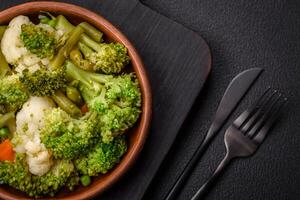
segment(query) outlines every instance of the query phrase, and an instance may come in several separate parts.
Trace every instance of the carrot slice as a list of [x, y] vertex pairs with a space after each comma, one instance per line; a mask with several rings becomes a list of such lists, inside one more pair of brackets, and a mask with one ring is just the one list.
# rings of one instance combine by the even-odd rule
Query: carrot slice
[[82, 113], [87, 113], [88, 111], [88, 109], [87, 104], [84, 104], [81, 108]]
[[0, 145], [0, 161], [8, 160], [9, 161], [13, 161], [15, 156], [15, 154], [13, 150], [13, 147], [11, 143], [8, 139], [4, 140]]

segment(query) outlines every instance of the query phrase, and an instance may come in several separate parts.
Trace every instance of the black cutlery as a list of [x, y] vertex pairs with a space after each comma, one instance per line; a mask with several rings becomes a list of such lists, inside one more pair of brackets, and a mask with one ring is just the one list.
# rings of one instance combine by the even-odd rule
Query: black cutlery
[[260, 68], [253, 68], [244, 71], [239, 74], [231, 81], [224, 94], [220, 103], [213, 121], [204, 139], [195, 152], [185, 168], [176, 181], [164, 199], [167, 200], [171, 200], [176, 198], [176, 196], [184, 184], [186, 180], [189, 176], [194, 167], [197, 163], [199, 159], [203, 154], [209, 144], [214, 137], [217, 133], [243, 97], [261, 73], [263, 70]]
[[247, 157], [254, 154], [263, 141], [272, 125], [278, 117], [280, 113], [281, 107], [285, 104], [287, 99], [282, 97], [282, 94], [277, 91], [271, 91], [269, 88], [259, 99], [257, 103], [251, 108], [243, 112], [232, 124], [225, 132], [224, 140], [227, 152], [224, 158], [219, 165], [210, 179], [204, 183], [200, 189], [196, 193], [191, 200], [199, 200], [204, 198], [204, 195], [209, 187], [213, 182], [221, 173], [231, 160], [238, 157]]

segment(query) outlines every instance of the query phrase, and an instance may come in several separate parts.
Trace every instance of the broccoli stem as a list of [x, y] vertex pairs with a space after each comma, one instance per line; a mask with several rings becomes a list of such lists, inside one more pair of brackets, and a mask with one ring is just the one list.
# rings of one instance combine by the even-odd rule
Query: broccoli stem
[[[1, 48], [0, 51], [0, 78], [5, 76], [7, 73], [11, 71], [11, 70], [3, 54], [2, 53]], [[2, 38], [5, 31], [7, 27], [5, 26], [0, 26], [0, 42]]]
[[101, 44], [98, 43], [92, 39], [88, 37], [82, 37], [80, 41], [81, 42], [92, 49], [97, 52], [102, 51]]
[[84, 31], [80, 26], [77, 26], [71, 33], [71, 34], [65, 45], [60, 49], [58, 53], [51, 62], [50, 65], [53, 68], [51, 69], [56, 69], [62, 65], [65, 61], [65, 60], [69, 55], [69, 54], [75, 45], [76, 45]]
[[67, 60], [66, 63], [66, 75], [70, 78], [74, 80], [77, 80], [82, 83], [89, 86], [93, 84], [92, 81], [93, 81], [104, 84], [109, 80], [107, 79], [112, 77], [112, 76], [86, 71], [75, 66], [71, 61]]
[[87, 57], [92, 53], [93, 53], [93, 50], [88, 47], [88, 46], [81, 42], [80, 43], [79, 41], [78, 46], [80, 50], [83, 54], [86, 58]]
[[62, 93], [64, 92], [58, 91], [53, 95], [52, 94], [52, 99], [57, 103], [59, 107], [63, 109], [63, 110], [69, 114], [74, 117], [78, 117], [82, 115], [81, 110], [70, 100]]
[[102, 32], [101, 32], [97, 29], [88, 23], [87, 22], [83, 22], [78, 25], [80, 26], [84, 29], [86, 34], [91, 37], [91, 38], [97, 42], [101, 42], [103, 34]]

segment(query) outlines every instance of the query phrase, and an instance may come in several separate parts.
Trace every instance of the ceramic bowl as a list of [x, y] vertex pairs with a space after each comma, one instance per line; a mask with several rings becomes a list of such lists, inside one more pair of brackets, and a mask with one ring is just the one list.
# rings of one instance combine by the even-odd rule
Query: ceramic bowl
[[[135, 72], [140, 83], [142, 94], [142, 113], [139, 120], [134, 128], [133, 128], [126, 133], [128, 136], [128, 152], [123, 157], [119, 164], [118, 164], [106, 174], [93, 178], [92, 184], [87, 187], [78, 186], [74, 191], [62, 190], [53, 197], [45, 197], [48, 199], [61, 199], [70, 200], [89, 199], [104, 191], [119, 179], [129, 168], [135, 161], [143, 146], [147, 136], [151, 115], [151, 94], [149, 82], [141, 59], [133, 45], [130, 42], [118, 29], [105, 19], [99, 15], [84, 8], [70, 4], [55, 2], [36, 2], [36, 1], [12, 7], [0, 12], [0, 25], [6, 24], [13, 18], [19, 15], [26, 15], [33, 19], [36, 18], [40, 11], [47, 11], [54, 15], [63, 14], [69, 21], [75, 25], [83, 21], [86, 21], [99, 29], [105, 34], [106, 40], [119, 42], [123, 44], [127, 47], [131, 61], [131, 70]], [[12, 188], [7, 186], [1, 186], [0, 191], [0, 199], [12, 200], [13, 199], [30, 199], [27, 195]]]

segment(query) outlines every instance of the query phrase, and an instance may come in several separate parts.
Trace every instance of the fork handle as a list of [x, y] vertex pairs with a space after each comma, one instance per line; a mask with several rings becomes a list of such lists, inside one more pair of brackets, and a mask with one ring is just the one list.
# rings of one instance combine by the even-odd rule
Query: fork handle
[[192, 198], [191, 200], [202, 200], [208, 189], [212, 184], [218, 177], [223, 171], [225, 168], [230, 162], [232, 158], [230, 157], [228, 153], [227, 153], [223, 159], [220, 163], [217, 168], [213, 174], [201, 187]]

